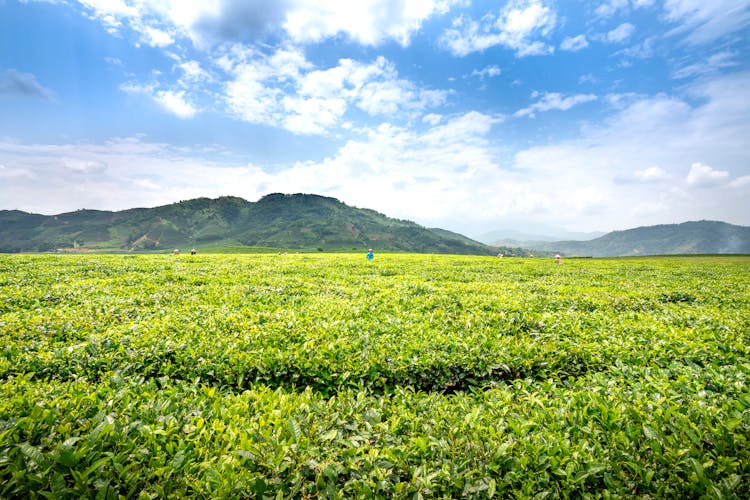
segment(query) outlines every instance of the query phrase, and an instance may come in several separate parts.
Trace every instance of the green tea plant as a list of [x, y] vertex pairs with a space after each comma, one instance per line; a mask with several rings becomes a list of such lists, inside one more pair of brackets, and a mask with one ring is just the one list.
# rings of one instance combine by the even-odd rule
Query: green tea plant
[[332, 254], [272, 255], [0, 256], [0, 498], [339, 497], [675, 497], [745, 498], [750, 496], [750, 352], [750, 257], [717, 257], [566, 260], [563, 265], [539, 259], [380, 254], [370, 263], [362, 255]]

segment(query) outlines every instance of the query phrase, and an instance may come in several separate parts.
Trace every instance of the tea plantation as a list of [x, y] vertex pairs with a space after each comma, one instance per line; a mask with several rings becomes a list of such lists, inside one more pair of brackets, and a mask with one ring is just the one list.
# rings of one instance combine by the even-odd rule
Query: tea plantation
[[683, 257], [595, 260], [503, 259], [484, 257], [378, 254], [371, 263], [361, 254], [265, 255], [0, 255], [0, 498], [494, 498], [703, 498], [750, 498], [750, 257]]

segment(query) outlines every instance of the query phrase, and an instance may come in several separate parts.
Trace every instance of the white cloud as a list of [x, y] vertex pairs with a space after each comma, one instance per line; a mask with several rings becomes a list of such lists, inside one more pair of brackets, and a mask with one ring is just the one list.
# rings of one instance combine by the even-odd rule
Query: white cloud
[[299, 134], [321, 134], [338, 123], [345, 112], [347, 104], [345, 100], [332, 98], [328, 99], [316, 97], [308, 98], [299, 98], [284, 97], [281, 102], [285, 112], [282, 124], [283, 127], [292, 132]]
[[557, 15], [544, 0], [512, 0], [496, 15], [489, 13], [478, 22], [461, 16], [454, 20], [452, 27], [446, 30], [440, 38], [440, 43], [456, 56], [465, 56], [473, 52], [481, 52], [491, 47], [500, 45], [515, 51], [517, 57], [552, 54], [555, 48], [540, 40], [534, 38], [546, 38], [557, 25]]
[[442, 115], [433, 113], [431, 113], [426, 115], [422, 118], [422, 122], [425, 123], [429, 124], [433, 126], [438, 125], [442, 119]]
[[185, 95], [185, 91], [178, 91], [162, 90], [155, 93], [153, 97], [155, 101], [161, 105], [162, 107], [183, 119], [191, 118], [196, 114], [197, 110], [191, 103], [186, 100]]
[[402, 102], [414, 102], [411, 98], [410, 92], [394, 81], [382, 81], [380, 82], [370, 82], [363, 86], [359, 93], [357, 104], [358, 107], [371, 115], [384, 114], [393, 114], [397, 113]]
[[646, 59], [652, 57], [654, 53], [654, 49], [653, 47], [656, 37], [648, 37], [638, 44], [625, 48], [614, 53], [613, 56], [621, 56], [624, 58], [621, 64], [625, 66], [629, 65], [631, 59]]
[[283, 49], [270, 56], [250, 54], [251, 59], [245, 61], [227, 58], [222, 63], [234, 77], [225, 86], [227, 104], [231, 112], [238, 118], [248, 122], [280, 126], [297, 134], [322, 134], [340, 125], [347, 111], [353, 106], [371, 115], [395, 115], [402, 112], [407, 118], [412, 112], [417, 113], [444, 103], [448, 95], [448, 91], [424, 89], [407, 80], [400, 79], [393, 63], [381, 56], [368, 65], [349, 59], [341, 59], [336, 66], [323, 70], [313, 70], [302, 54]]
[[476, 216], [477, 197], [485, 199], [485, 195], [500, 196], [508, 206], [515, 200], [526, 200], [527, 190], [511, 196], [510, 192], [518, 187], [503, 183], [501, 179], [509, 180], [498, 171], [496, 159], [487, 139], [487, 134], [498, 119], [476, 112], [453, 117], [420, 133], [386, 123], [368, 130], [363, 138], [348, 141], [334, 156], [317, 163], [299, 164], [275, 181], [280, 185], [294, 183], [294, 189], [303, 188], [294, 179], [307, 179], [306, 185], [310, 185], [310, 180], [316, 178], [315, 184], [329, 187], [328, 193], [356, 206], [375, 208], [393, 216], [430, 221], [447, 216]]
[[65, 168], [73, 172], [82, 173], [100, 172], [106, 169], [106, 164], [99, 161], [83, 160], [75, 158], [66, 158], [61, 162]]
[[250, 67], [240, 69], [236, 74], [234, 80], [227, 82], [225, 86], [225, 98], [230, 112], [240, 119], [252, 123], [277, 125], [280, 120], [278, 116], [282, 93], [279, 89], [264, 85], [262, 80], [259, 80], [258, 76]]
[[177, 64], [183, 73], [183, 78], [190, 82], [194, 82], [204, 80], [208, 80], [212, 78], [209, 73], [202, 68], [199, 62], [192, 60]]
[[134, 18], [140, 16], [137, 5], [129, 5], [125, 0], [78, 0], [78, 2], [88, 8], [98, 17], [103, 18], [107, 18], [111, 16], [117, 16], [125, 18]]
[[548, 6], [539, 1], [517, 1], [510, 3], [506, 6], [496, 24], [513, 41], [519, 43], [533, 33], [538, 31], [544, 34], [548, 33], [556, 24], [556, 15]]
[[690, 45], [696, 45], [707, 44], [740, 31], [750, 25], [750, 4], [745, 0], [714, 0], [710, 1], [698, 0], [666, 0], [664, 7], [665, 18], [669, 21], [679, 25], [668, 34], [684, 36], [684, 41]]
[[738, 188], [738, 189], [750, 187], [750, 175], [746, 175], [737, 178], [731, 181], [729, 185], [733, 188]]
[[599, 81], [597, 77], [590, 73], [582, 75], [578, 78], [578, 84], [580, 85], [588, 83], [592, 84], [596, 84]]
[[357, 106], [372, 115], [379, 114], [383, 115], [392, 114], [402, 111], [418, 111], [439, 106], [444, 103], [448, 95], [448, 91], [418, 89], [412, 82], [401, 80], [393, 80], [382, 82], [372, 82], [364, 85], [358, 97]]
[[141, 179], [137, 178], [132, 180], [132, 184], [137, 187], [140, 188], [152, 190], [158, 190], [162, 189], [162, 187], [148, 179]]
[[4, 179], [8, 180], [13, 179], [19, 179], [23, 178], [30, 179], [35, 179], [37, 176], [31, 171], [26, 169], [16, 168], [9, 168], [4, 165], [0, 164], [0, 179]]
[[559, 93], [552, 93], [546, 92], [542, 94], [533, 93], [531, 98], [541, 97], [538, 101], [530, 106], [517, 111], [513, 116], [520, 117], [527, 116], [534, 117], [536, 112], [543, 112], [553, 110], [558, 110], [565, 111], [577, 105], [596, 100], [598, 96], [591, 94], [580, 94], [569, 96], [564, 96]]
[[609, 0], [604, 2], [603, 2], [595, 9], [595, 13], [599, 16], [604, 17], [611, 17], [619, 11], [625, 9], [629, 6], [629, 0]]
[[482, 80], [487, 77], [488, 78], [492, 78], [500, 75], [502, 71], [497, 65], [489, 65], [480, 70], [476, 70], [478, 69], [473, 70], [470, 76], [474, 77], [478, 77]]
[[295, 42], [315, 42], [342, 34], [363, 45], [376, 45], [386, 38], [392, 39], [404, 46], [409, 44], [411, 34], [418, 30], [424, 21], [433, 15], [446, 13], [453, 4], [460, 3], [456, 0], [435, 1], [431, 0], [413, 1], [396, 1], [385, 3], [380, 0], [362, 0], [355, 2], [348, 0], [297, 0], [289, 2], [283, 25], [284, 29]]
[[660, 183], [671, 179], [671, 177], [667, 171], [657, 166], [652, 166], [641, 170], [637, 170], [630, 175], [629, 174], [621, 175], [619, 174], [614, 177], [614, 182], [618, 184], [622, 184], [641, 183], [645, 184], [652, 183]]
[[735, 59], [737, 53], [723, 51], [712, 55], [705, 61], [695, 63], [682, 67], [673, 73], [673, 78], [680, 79], [704, 75], [717, 72], [722, 69], [735, 66], [739, 64]]
[[[285, 123], [296, 132], [318, 130], [320, 125], [300, 123], [300, 120], [289, 120], [293, 116], [286, 116], [292, 106], [291, 100], [294, 96], [287, 96], [285, 90], [287, 86], [294, 86], [301, 77], [303, 71], [312, 66], [298, 48], [281, 48], [269, 55], [260, 54], [234, 46], [232, 51], [222, 57], [217, 63], [232, 76], [224, 85], [224, 95], [230, 112], [239, 119], [252, 123], [267, 124], [280, 127]], [[334, 110], [337, 106], [329, 105], [328, 110]], [[318, 108], [322, 109], [326, 107], [318, 103]], [[322, 122], [326, 122], [327, 118], [321, 117]], [[307, 103], [308, 109], [314, 103]]]
[[716, 170], [709, 166], [701, 163], [693, 163], [685, 181], [690, 185], [698, 187], [709, 187], [724, 184], [729, 178], [729, 172], [726, 171]]
[[146, 30], [146, 26], [141, 22], [141, 14], [137, 5], [130, 5], [122, 0], [79, 0], [78, 3], [83, 6], [88, 17], [100, 21], [109, 32], [113, 34], [118, 33], [124, 23], [130, 26], [136, 31], [142, 34], [145, 40], [149, 40]]
[[606, 33], [603, 38], [606, 41], [610, 43], [620, 43], [625, 41], [630, 38], [635, 30], [635, 26], [629, 23], [623, 23], [614, 29]]
[[140, 93], [145, 94], [152, 94], [156, 86], [152, 85], [148, 85], [131, 82], [127, 82], [129, 83], [124, 83], [119, 86], [120, 90], [126, 93], [132, 94], [136, 94]]
[[584, 34], [573, 37], [566, 37], [560, 45], [560, 49], [566, 51], [578, 51], [589, 46], [589, 44]]
[[142, 94], [147, 96], [167, 111], [181, 118], [186, 119], [194, 117], [198, 110], [186, 97], [186, 91], [182, 90], [160, 90], [156, 84], [146, 85], [135, 83], [128, 83], [120, 85], [120, 90], [127, 93], [134, 94]]
[[608, 0], [603, 2], [595, 9], [595, 13], [597, 16], [606, 18], [611, 17], [617, 14], [621, 11], [625, 11], [632, 7], [635, 9], [649, 7], [654, 4], [654, 0]]
[[669, 179], [668, 173], [663, 169], [654, 165], [643, 170], [639, 170], [634, 173], [634, 178], [639, 181], [646, 182], [654, 182], [661, 181]]
[[491, 34], [487, 33], [488, 29], [481, 29], [479, 23], [461, 16], [454, 20], [450, 29], [446, 30], [440, 39], [440, 43], [450, 50], [455, 56], [465, 56], [473, 52], [481, 52], [490, 47], [497, 45], [501, 43], [501, 37], [495, 33]]
[[173, 44], [174, 40], [170, 34], [165, 31], [149, 26], [142, 29], [144, 40], [149, 46], [163, 48]]
[[[125, 17], [137, 17], [139, 14], [138, 9], [142, 8], [142, 4], [146, 2], [135, 0], [78, 0], [78, 3], [82, 4], [102, 15], [119, 15]], [[159, 3], [159, 0], [158, 0], [153, 3]]]

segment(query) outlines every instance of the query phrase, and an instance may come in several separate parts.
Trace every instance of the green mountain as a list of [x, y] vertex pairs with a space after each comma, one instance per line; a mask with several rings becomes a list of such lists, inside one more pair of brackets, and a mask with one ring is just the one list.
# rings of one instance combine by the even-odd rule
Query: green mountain
[[51, 216], [47, 216], [16, 211], [0, 211], [0, 252], [41, 252], [59, 249], [85, 251], [165, 251], [194, 248], [219, 251], [255, 248], [300, 250], [359, 251], [371, 247], [379, 251], [492, 255], [500, 252], [510, 255], [525, 255], [524, 250], [491, 247], [449, 231], [425, 228], [409, 221], [393, 219], [372, 210], [351, 207], [333, 198], [307, 194], [270, 194], [254, 203], [237, 197], [201, 198], [153, 208], [140, 208], [114, 212], [91, 210], [83, 210]]
[[659, 225], [612, 232], [600, 237], [587, 241], [527, 242], [523, 244], [526, 248], [531, 248], [568, 255], [602, 257], [615, 256], [658, 255], [681, 254], [707, 254], [750, 253], [750, 227], [734, 225], [716, 221], [694, 221], [679, 224]]

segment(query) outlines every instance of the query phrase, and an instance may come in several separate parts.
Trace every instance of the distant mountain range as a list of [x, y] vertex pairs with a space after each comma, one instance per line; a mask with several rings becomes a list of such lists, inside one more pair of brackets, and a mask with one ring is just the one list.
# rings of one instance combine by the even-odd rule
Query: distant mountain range
[[499, 252], [509, 255], [528, 255], [528, 250], [491, 247], [450, 231], [426, 228], [410, 221], [393, 219], [372, 210], [351, 207], [333, 198], [309, 194], [270, 194], [253, 203], [237, 197], [201, 198], [153, 208], [139, 208], [115, 212], [92, 210], [83, 210], [51, 216], [32, 214], [20, 211], [0, 211], [0, 252], [95, 251], [166, 251], [195, 248], [216, 251], [245, 251], [251, 249], [326, 251], [360, 251], [372, 247], [380, 251], [493, 255]]
[[746, 254], [750, 253], [750, 227], [734, 225], [716, 221], [693, 221], [679, 224], [657, 225], [612, 232], [588, 241], [536, 241], [516, 242], [519, 246], [549, 252], [555, 252], [566, 255], [601, 257], [612, 256], [660, 255], [677, 254], [722, 254], [735, 253]]
[[526, 241], [506, 239], [488, 245], [444, 229], [424, 227], [410, 221], [390, 218], [373, 210], [351, 207], [333, 198], [309, 194], [276, 194], [266, 195], [257, 202], [250, 202], [238, 197], [200, 198], [153, 208], [138, 208], [115, 212], [94, 210], [84, 210], [49, 216], [13, 210], [0, 210], [0, 252], [98, 251], [103, 252], [160, 252], [192, 248], [216, 252], [286, 250], [313, 251], [362, 251], [371, 247], [379, 251], [489, 255], [525, 256], [530, 255], [544, 256], [555, 255], [604, 257], [667, 254], [699, 254], [750, 253], [750, 228], [713, 221], [702, 221], [644, 227], [608, 233], [587, 241]]
[[502, 229], [489, 232], [476, 236], [476, 240], [489, 245], [504, 245], [508, 242], [528, 242], [553, 241], [590, 240], [605, 235], [605, 232], [573, 232], [564, 230], [551, 226], [542, 226], [531, 230], [532, 232], [509, 229]]

